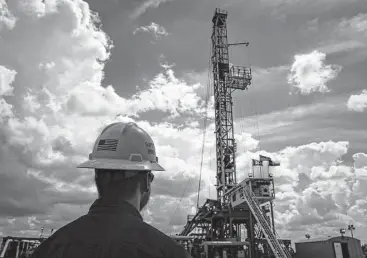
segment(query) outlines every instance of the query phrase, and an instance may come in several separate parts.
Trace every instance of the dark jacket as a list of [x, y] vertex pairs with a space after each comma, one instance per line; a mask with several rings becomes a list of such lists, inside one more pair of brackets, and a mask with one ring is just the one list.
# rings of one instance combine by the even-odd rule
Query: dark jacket
[[89, 212], [85, 215], [61, 228], [41, 244], [32, 255], [31, 258], [118, 258], [177, 258], [191, 258], [186, 250], [169, 237], [153, 227], [144, 222], [142, 217], [136, 208], [126, 202], [118, 207], [107, 200], [97, 199], [90, 208]]

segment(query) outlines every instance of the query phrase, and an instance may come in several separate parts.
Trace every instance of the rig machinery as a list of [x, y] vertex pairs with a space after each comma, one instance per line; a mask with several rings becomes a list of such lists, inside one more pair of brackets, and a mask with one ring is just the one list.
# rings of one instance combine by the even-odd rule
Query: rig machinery
[[217, 8], [212, 19], [212, 50], [211, 63], [213, 76], [215, 116], [216, 152], [216, 180], [217, 200], [209, 199], [198, 209], [197, 214], [188, 216], [186, 225], [180, 234], [172, 237], [182, 244], [183, 242], [193, 257], [207, 258], [216, 257], [232, 258], [248, 257], [252, 258], [263, 257], [291, 258], [290, 240], [281, 240], [275, 231], [273, 213], [273, 201], [275, 197], [273, 179], [269, 169], [280, 164], [263, 155], [259, 160], [252, 160], [252, 170], [244, 181], [237, 183], [236, 178], [236, 145], [234, 135], [234, 128], [232, 106], [232, 93], [236, 90], [246, 90], [252, 82], [251, 67], [231, 66], [229, 62], [229, 46], [243, 44], [247, 47], [248, 43], [242, 43], [228, 44], [226, 19], [229, 14], [225, 11]]
[[45, 238], [41, 236], [41, 237], [37, 238], [21, 237], [15, 237], [7, 236], [9, 237], [4, 237], [0, 243], [0, 258], [25, 258], [30, 257], [32, 253], [39, 245]]

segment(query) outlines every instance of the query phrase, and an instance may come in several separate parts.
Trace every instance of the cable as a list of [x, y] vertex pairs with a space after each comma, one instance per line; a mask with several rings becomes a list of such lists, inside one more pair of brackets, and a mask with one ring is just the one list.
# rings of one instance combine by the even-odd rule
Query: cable
[[259, 119], [256, 103], [255, 96], [253, 99], [253, 105], [255, 110], [256, 122], [257, 132], [258, 144], [257, 148], [259, 152], [261, 150], [260, 145], [260, 134], [259, 123]]
[[260, 143], [260, 131], [259, 120], [259, 116], [256, 103], [255, 97], [254, 96], [253, 103], [255, 111], [257, 132], [257, 137], [258, 141], [257, 150], [259, 151], [261, 150]]
[[[257, 95], [253, 94], [253, 100], [252, 98], [255, 113], [256, 121], [255, 120], [256, 124], [257, 133], [258, 143], [257, 150], [259, 151], [261, 150], [260, 143], [260, 133], [259, 118], [258, 111], [256, 103], [256, 96]], [[251, 68], [251, 54], [250, 50], [247, 52], [248, 54], [249, 67]], [[254, 85], [253, 81], [251, 82], [252, 86]]]
[[[209, 157], [209, 167], [213, 166], [212, 165], [212, 148], [210, 148]], [[211, 191], [210, 184], [211, 186], [210, 181], [210, 177], [209, 179], [209, 185], [208, 183], [209, 190], [208, 188], [209, 192], [208, 191], [209, 200], [211, 197]]]
[[200, 168], [199, 181], [198, 189], [197, 202], [197, 211], [199, 208], [200, 195], [201, 185], [202, 171], [203, 167], [203, 163], [205, 147], [206, 132], [207, 128], [208, 113], [209, 95], [211, 82], [210, 84], [211, 64], [211, 62], [210, 57], [212, 48], [210, 46], [209, 51], [208, 69], [207, 86], [205, 108], [205, 114], [203, 127], [203, 132], [201, 158]]
[[[198, 204], [199, 202], [199, 197], [201, 185], [202, 170], [205, 142], [205, 138], [207, 126], [206, 127], [208, 115], [208, 109], [210, 86], [210, 78], [211, 68], [210, 64], [211, 47], [209, 47], [210, 52], [209, 55], [209, 61], [208, 80], [208, 84], [206, 97], [205, 110], [204, 124], [203, 135], [203, 141], [201, 159], [201, 163], [199, 180], [198, 197]], [[171, 225], [172, 221], [173, 218], [182, 201], [183, 197], [184, 197], [189, 186], [192, 180], [191, 178], [190, 178], [187, 183], [178, 203], [174, 211], [170, 217], [170, 219], [168, 225]], [[184, 172], [183, 170], [182, 175]]]
[[191, 178], [187, 181], [189, 182], [187, 183], [183, 193], [181, 196], [179, 201], [174, 211], [171, 216], [170, 220], [169, 221], [169, 225], [171, 225], [172, 221], [173, 218], [178, 209], [180, 204], [181, 204], [183, 198], [187, 190], [189, 185], [190, 185], [192, 179]]
[[[255, 94], [251, 94], [253, 96], [249, 102], [250, 104], [250, 109], [252, 106], [255, 119], [255, 121], [253, 125], [255, 129], [255, 138], [256, 136], [259, 142], [256, 150], [260, 150], [260, 133], [259, 116], [257, 107]], [[236, 126], [240, 135], [245, 132], [246, 127], [245, 116], [245, 112], [246, 108], [244, 104], [243, 104], [239, 110], [239, 116], [238, 123], [236, 123]], [[248, 52], [246, 52], [246, 57], [248, 61], [248, 64], [246, 64], [247, 67], [251, 69], [250, 51], [248, 49]], [[254, 84], [252, 80], [251, 86], [250, 90], [252, 88]]]

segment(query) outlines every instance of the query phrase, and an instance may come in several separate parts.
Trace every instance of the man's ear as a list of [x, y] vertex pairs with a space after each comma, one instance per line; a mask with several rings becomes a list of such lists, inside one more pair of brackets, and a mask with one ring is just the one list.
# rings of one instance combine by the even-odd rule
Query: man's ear
[[149, 175], [147, 174], [143, 174], [145, 175], [142, 175], [141, 179], [140, 183], [141, 181], [141, 189], [142, 193], [146, 193], [150, 192], [151, 188], [149, 180]]
[[148, 173], [147, 172], [144, 178], [145, 182], [146, 182], [146, 186], [148, 187], [146, 187], [148, 194], [151, 190], [151, 183], [150, 178]]

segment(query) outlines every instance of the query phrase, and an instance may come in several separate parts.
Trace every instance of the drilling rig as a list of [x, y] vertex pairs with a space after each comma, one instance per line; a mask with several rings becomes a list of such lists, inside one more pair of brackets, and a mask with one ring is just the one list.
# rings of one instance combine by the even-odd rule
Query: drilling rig
[[212, 44], [211, 61], [214, 91], [216, 150], [216, 183], [217, 199], [209, 199], [198, 209], [196, 214], [188, 216], [186, 225], [180, 234], [172, 237], [181, 243], [190, 243], [186, 247], [194, 258], [210, 258], [241, 258], [248, 257], [252, 258], [265, 257], [288, 258], [292, 257], [290, 250], [290, 241], [280, 239], [275, 230], [273, 211], [273, 201], [275, 197], [273, 178], [270, 169], [281, 164], [265, 156], [260, 155], [259, 160], [252, 159], [252, 168], [244, 182], [237, 183], [236, 170], [236, 146], [234, 134], [233, 108], [232, 93], [236, 90], [247, 90], [252, 83], [251, 67], [231, 66], [229, 60], [229, 47], [235, 45], [243, 45], [248, 46], [249, 42], [229, 44], [227, 36], [227, 11], [216, 8], [212, 20], [212, 33], [211, 40]]

